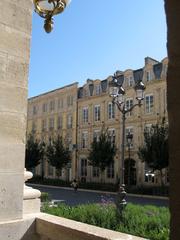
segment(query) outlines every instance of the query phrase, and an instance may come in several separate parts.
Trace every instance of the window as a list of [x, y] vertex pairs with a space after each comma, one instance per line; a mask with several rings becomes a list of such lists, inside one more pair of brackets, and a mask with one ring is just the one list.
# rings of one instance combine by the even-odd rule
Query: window
[[63, 108], [63, 99], [58, 99], [58, 108], [61, 109]]
[[108, 102], [108, 119], [114, 119], [115, 117], [115, 103], [114, 105], [111, 101], [109, 104]]
[[72, 139], [72, 135], [69, 133], [67, 133], [66, 138], [66, 144], [68, 147], [70, 152], [71, 151], [73, 150]]
[[[125, 136], [126, 146], [128, 147], [127, 135], [130, 133], [130, 135], [131, 133], [133, 137], [133, 135], [133, 131], [134, 133], [133, 128], [134, 127], [127, 127], [125, 130]], [[133, 139], [132, 137], [131, 145], [130, 143], [130, 148], [134, 147], [133, 146]]]
[[[127, 110], [131, 108], [133, 105], [133, 99], [127, 99], [126, 102], [126, 108]], [[131, 116], [132, 114], [131, 110], [130, 112], [127, 113], [126, 116]]]
[[36, 131], [36, 123], [34, 121], [32, 124], [32, 132], [35, 133]]
[[144, 166], [145, 176], [144, 181], [150, 183], [154, 183], [155, 178], [154, 180], [154, 178], [155, 174], [153, 172], [149, 167], [147, 163], [145, 162]]
[[82, 177], [86, 177], [87, 175], [87, 159], [81, 159], [81, 175]]
[[97, 143], [99, 140], [100, 134], [100, 130], [94, 130], [93, 138], [96, 139]]
[[134, 83], [133, 78], [134, 77], [130, 76], [126, 79], [128, 79], [128, 85], [129, 87], [133, 86], [133, 81]]
[[109, 129], [108, 132], [109, 138], [110, 140], [112, 145], [115, 146], [115, 129]]
[[82, 148], [87, 148], [88, 146], [88, 132], [86, 131], [84, 132], [82, 132]]
[[53, 111], [55, 108], [55, 101], [53, 100], [51, 101], [50, 102], [50, 108], [49, 106], [50, 111]]
[[42, 108], [42, 112], [47, 112], [47, 103], [43, 103]]
[[114, 162], [109, 165], [111, 166], [108, 166], [107, 171], [107, 178], [114, 178]]
[[93, 167], [93, 177], [99, 177], [99, 174], [100, 172], [98, 167]]
[[70, 114], [68, 114], [67, 119], [67, 127], [68, 129], [72, 128], [72, 121], [73, 123], [72, 115]]
[[94, 120], [96, 121], [100, 121], [100, 105], [95, 105], [94, 110]]
[[42, 121], [42, 131], [46, 131], [47, 129], [47, 121], [48, 120], [44, 119]]
[[54, 128], [54, 118], [50, 118], [49, 121], [49, 130], [53, 130]]
[[82, 113], [83, 123], [88, 123], [88, 107], [84, 107], [82, 110]]
[[148, 113], [152, 113], [153, 112], [154, 100], [153, 95], [146, 95], [145, 100], [145, 112]]
[[101, 86], [100, 85], [96, 85], [95, 88], [95, 94], [98, 95], [101, 93]]
[[144, 130], [149, 133], [150, 133], [150, 132], [152, 128], [152, 124], [147, 124], [146, 123], [145, 128]]
[[37, 106], [33, 106], [33, 115], [36, 115], [37, 113]]
[[54, 172], [53, 165], [52, 167], [49, 163], [48, 165], [48, 176], [53, 176], [53, 170]]
[[57, 121], [57, 127], [58, 129], [62, 129], [63, 125], [63, 120], [62, 116], [58, 116]]
[[68, 107], [73, 105], [73, 96], [67, 96], [67, 105]]
[[86, 97], [90, 94], [89, 93], [88, 89], [84, 89], [84, 97]]
[[152, 72], [148, 71], [146, 73], [146, 80], [147, 82], [151, 80], [151, 73]]

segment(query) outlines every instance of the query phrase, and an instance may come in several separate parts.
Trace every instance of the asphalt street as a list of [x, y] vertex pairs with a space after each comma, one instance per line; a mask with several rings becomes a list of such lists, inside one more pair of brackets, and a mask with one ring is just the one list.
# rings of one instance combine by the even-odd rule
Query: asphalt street
[[[68, 189], [58, 187], [44, 186], [33, 185], [33, 188], [39, 189], [42, 192], [48, 192], [52, 200], [60, 200], [68, 205], [73, 206], [81, 204], [95, 203], [110, 202], [115, 202], [116, 198], [116, 194], [101, 192], [96, 192], [88, 190], [84, 190], [78, 189], [77, 193], [76, 191], [75, 193], [73, 189], [70, 188]], [[147, 197], [127, 196], [127, 202], [134, 203], [142, 205], [149, 205], [164, 206], [168, 206], [169, 202], [167, 199], [149, 198]]]

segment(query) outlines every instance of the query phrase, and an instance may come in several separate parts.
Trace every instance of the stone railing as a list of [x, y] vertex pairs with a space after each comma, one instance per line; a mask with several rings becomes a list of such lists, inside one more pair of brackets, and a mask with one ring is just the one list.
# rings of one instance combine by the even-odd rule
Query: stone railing
[[23, 203], [23, 212], [24, 214], [35, 213], [39, 213], [40, 211], [40, 200], [41, 192], [38, 190], [31, 188], [33, 187], [26, 186], [25, 182], [33, 177], [33, 174], [25, 169], [24, 170], [24, 186]]

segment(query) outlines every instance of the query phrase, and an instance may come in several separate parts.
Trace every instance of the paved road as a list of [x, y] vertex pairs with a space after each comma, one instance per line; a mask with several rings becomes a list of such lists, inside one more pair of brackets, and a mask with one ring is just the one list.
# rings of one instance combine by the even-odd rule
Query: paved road
[[[78, 204], [97, 203], [101, 203], [103, 200], [108, 201], [114, 202], [116, 198], [116, 194], [103, 193], [99, 192], [87, 191], [79, 189], [77, 190], [79, 191], [75, 192], [71, 189], [58, 188], [49, 186], [41, 186], [33, 185], [34, 188], [38, 189], [42, 192], [48, 192], [52, 200], [53, 199], [58, 200], [62, 200], [67, 204], [71, 206], [78, 205]], [[168, 206], [168, 200], [164, 199], [153, 199], [145, 197], [141, 197], [127, 196], [127, 201], [133, 203], [144, 205], [149, 205], [164, 206]]]

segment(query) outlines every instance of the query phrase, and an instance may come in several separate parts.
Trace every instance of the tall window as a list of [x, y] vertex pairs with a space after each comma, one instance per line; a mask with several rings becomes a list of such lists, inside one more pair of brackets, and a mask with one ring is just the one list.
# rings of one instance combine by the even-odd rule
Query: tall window
[[93, 177], [99, 177], [99, 175], [100, 171], [98, 167], [93, 167]]
[[55, 109], [55, 101], [54, 100], [50, 101], [50, 103], [49, 110], [52, 111]]
[[83, 123], [88, 123], [88, 107], [84, 107], [82, 110], [82, 117]]
[[47, 103], [43, 103], [42, 108], [42, 112], [47, 112]]
[[[128, 146], [127, 136], [129, 133], [132, 134], [133, 137], [133, 135], [133, 131], [134, 133], [133, 127], [126, 127], [125, 132], [125, 136], [126, 146]], [[132, 137], [131, 145], [130, 143], [130, 148], [134, 147], [133, 146], [133, 139]]]
[[100, 105], [95, 105], [94, 110], [94, 120], [96, 121], [100, 121]]
[[109, 137], [112, 145], [115, 146], [115, 129], [109, 129], [108, 132]]
[[33, 115], [36, 115], [37, 113], [37, 106], [35, 104], [33, 107]]
[[96, 85], [95, 88], [95, 94], [98, 95], [101, 93], [101, 88], [100, 84], [98, 85]]
[[85, 131], [83, 132], [82, 133], [82, 148], [87, 148], [88, 146], [88, 133], [89, 132]]
[[53, 130], [54, 128], [54, 118], [50, 118], [49, 121], [49, 130]]
[[61, 109], [63, 108], [63, 99], [58, 99], [58, 108]]
[[81, 159], [81, 175], [82, 177], [86, 177], [87, 175], [87, 159]]
[[63, 120], [62, 116], [58, 116], [57, 121], [57, 127], [58, 129], [62, 129], [63, 125]]
[[145, 112], [148, 113], [152, 113], [153, 112], [154, 100], [153, 95], [146, 95], [145, 100]]
[[67, 106], [72, 106], [73, 104], [73, 96], [67, 96]]
[[133, 86], [134, 80], [133, 82], [133, 78], [134, 77], [130, 76], [128, 78], [128, 85], [129, 87]]
[[[129, 109], [133, 106], [133, 99], [127, 99], [126, 102], [126, 107], [127, 111]], [[131, 116], [132, 114], [132, 112], [129, 112], [125, 115], [127, 116]]]
[[108, 102], [108, 119], [114, 119], [115, 117], [115, 103], [114, 105], [111, 101], [109, 104]]
[[151, 81], [151, 73], [152, 72], [148, 71], [146, 73], [146, 79], [147, 83], [149, 81]]
[[54, 169], [53, 166], [52, 167], [49, 163], [48, 165], [48, 174], [49, 176], [53, 176]]
[[93, 138], [96, 139], [97, 143], [99, 140], [100, 134], [100, 130], [94, 130]]
[[110, 164], [107, 168], [107, 178], [114, 178], [114, 162]]
[[36, 123], [34, 121], [32, 124], [32, 132], [36, 132]]
[[72, 116], [73, 115], [69, 114], [67, 116], [67, 126], [68, 130], [70, 128], [72, 128], [72, 123], [73, 121]]
[[42, 121], [42, 131], [46, 131], [47, 129], [47, 121], [48, 120], [44, 119]]

